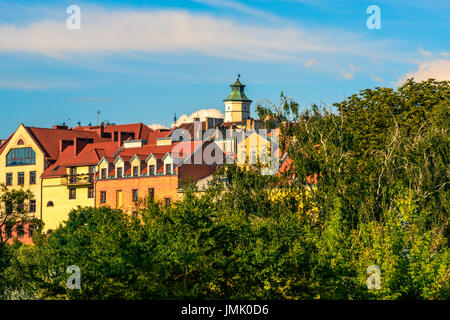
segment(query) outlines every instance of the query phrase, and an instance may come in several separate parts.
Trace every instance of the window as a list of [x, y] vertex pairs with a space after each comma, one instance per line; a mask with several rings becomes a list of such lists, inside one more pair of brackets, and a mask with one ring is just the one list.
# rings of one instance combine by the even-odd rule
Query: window
[[89, 182], [93, 182], [94, 181], [95, 167], [96, 166], [89, 166]]
[[107, 169], [102, 169], [101, 172], [101, 177], [102, 179], [106, 179], [107, 175]]
[[132, 191], [132, 195], [133, 201], [138, 201], [138, 191], [139, 190], [135, 189], [133, 190]]
[[154, 188], [149, 188], [148, 191], [148, 195], [149, 199], [153, 200], [154, 198]]
[[149, 168], [149, 175], [155, 175], [155, 166], [154, 165], [150, 165]]
[[106, 203], [106, 191], [103, 191], [99, 194], [101, 195], [100, 199], [101, 197], [100, 201], [101, 199], [101, 203]]
[[171, 198], [164, 198], [166, 208], [167, 207], [171, 204]]
[[117, 178], [122, 178], [123, 172], [123, 168], [119, 167], [121, 168], [117, 168]]
[[21, 139], [19, 139], [17, 143], [17, 145], [24, 145], [24, 141]]
[[29, 184], [31, 185], [36, 184], [36, 173], [35, 171], [31, 171], [30, 173], [29, 180]]
[[47, 204], [47, 207], [54, 207], [54, 203], [51, 201], [50, 200]]
[[36, 211], [36, 200], [30, 200], [29, 207], [29, 212], [31, 213], [35, 213]]
[[18, 175], [18, 185], [24, 185], [24, 172], [19, 172]]
[[12, 166], [31, 165], [35, 164], [35, 153], [32, 148], [27, 147], [29, 148], [19, 148], [11, 149], [8, 153], [6, 157], [6, 166]]
[[76, 199], [76, 188], [70, 188], [69, 191], [69, 199], [72, 200]]
[[172, 172], [172, 165], [170, 164], [166, 164], [166, 174], [171, 174]]
[[88, 190], [88, 196], [86, 196], [90, 199], [94, 198], [94, 189], [93, 187], [89, 187]]
[[6, 176], [6, 185], [8, 186], [12, 186], [13, 174], [11, 173], [7, 173]]
[[135, 177], [139, 176], [139, 168], [138, 166], [134, 166], [133, 169], [133, 176]]
[[77, 183], [77, 172], [76, 167], [72, 167], [71, 169], [70, 167], [70, 183]]

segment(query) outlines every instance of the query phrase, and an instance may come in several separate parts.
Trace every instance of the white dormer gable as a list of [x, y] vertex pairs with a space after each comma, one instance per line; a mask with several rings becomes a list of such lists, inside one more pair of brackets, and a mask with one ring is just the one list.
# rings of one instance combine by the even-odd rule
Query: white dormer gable
[[103, 165], [103, 167], [106, 163], [106, 166], [109, 166], [109, 164], [108, 160], [104, 157], [99, 161], [98, 165], [99, 167]]
[[122, 167], [125, 163], [124, 159], [120, 156], [116, 158], [113, 164], [117, 167], [118, 166], [117, 164], [120, 160], [119, 166], [122, 165]]
[[120, 155], [119, 158], [118, 156], [114, 162], [115, 168], [115, 174], [116, 178], [120, 178], [124, 176], [125, 166], [125, 161]]
[[170, 174], [172, 174], [174, 171], [174, 160], [171, 154], [168, 152], [162, 159], [163, 163], [164, 173], [165, 175]]
[[148, 163], [153, 159], [155, 162], [156, 164], [157, 159], [153, 154], [152, 152], [147, 158], [145, 161]]
[[130, 163], [132, 166], [134, 163], [135, 162], [140, 164], [141, 160], [137, 154], [136, 154], [131, 158]]
[[148, 175], [155, 175], [157, 170], [157, 158], [152, 154], [151, 154], [147, 157], [146, 161], [147, 165], [147, 169]]

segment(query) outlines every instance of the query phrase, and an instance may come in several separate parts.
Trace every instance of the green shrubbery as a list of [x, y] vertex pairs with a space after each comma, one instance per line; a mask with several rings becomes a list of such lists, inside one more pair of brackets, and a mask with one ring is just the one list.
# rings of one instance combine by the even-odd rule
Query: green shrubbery
[[[16, 257], [1, 269], [0, 285], [6, 298], [73, 299], [323, 299], [450, 299], [448, 227], [449, 117], [450, 83], [430, 80], [422, 83], [408, 82], [396, 91], [386, 88], [368, 89], [337, 104], [334, 112], [314, 107], [300, 114], [297, 104], [283, 97], [281, 107], [270, 109], [258, 108], [261, 116], [270, 117], [280, 123], [288, 119], [290, 124], [282, 126], [283, 135], [290, 138], [284, 146], [294, 164], [292, 170], [280, 177], [261, 176], [256, 169], [246, 170], [233, 166], [224, 167], [201, 196], [197, 196], [193, 187], [188, 187], [184, 200], [166, 208], [156, 202], [147, 202], [134, 217], [109, 208], [80, 208], [71, 212], [69, 220], [47, 238], [37, 234], [34, 246], [13, 245], [6, 248]], [[65, 270], [72, 264], [81, 268], [81, 290], [69, 290], [65, 284], [69, 276]], [[381, 289], [368, 291], [366, 270], [372, 264], [381, 269]], [[301, 206], [290, 198], [275, 200], [270, 196], [282, 187], [296, 190], [303, 202]], [[305, 178], [319, 172], [318, 185], [312, 191]]]

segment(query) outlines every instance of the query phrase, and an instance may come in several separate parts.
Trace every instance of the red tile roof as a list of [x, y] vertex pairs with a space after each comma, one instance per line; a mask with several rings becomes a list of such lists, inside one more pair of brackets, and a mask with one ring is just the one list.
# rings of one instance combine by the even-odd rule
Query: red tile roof
[[94, 142], [98, 142], [103, 140], [94, 132], [84, 131], [79, 131], [67, 129], [49, 129], [45, 128], [25, 127], [26, 129], [35, 140], [42, 149], [46, 155], [46, 157], [52, 160], [56, 160], [58, 158], [59, 148], [59, 144], [60, 140], [70, 140], [72, 141], [76, 138], [86, 138], [93, 139]]
[[47, 178], [65, 175], [68, 167], [95, 165], [105, 156], [113, 156], [118, 150], [117, 143], [113, 141], [108, 142], [92, 143], [85, 146], [76, 156], [74, 152], [74, 146], [69, 146], [65, 148], [63, 152], [60, 153], [56, 162], [45, 170], [41, 176], [41, 178]]
[[143, 123], [136, 123], [134, 124], [129, 124], [117, 125], [105, 126], [104, 128], [104, 132], [110, 133], [117, 132], [131, 132], [135, 134], [134, 139], [147, 139], [148, 135], [154, 131]]
[[7, 139], [3, 140], [1, 145], [0, 146], [0, 155], [6, 147], [7, 144], [13, 135], [12, 133]]

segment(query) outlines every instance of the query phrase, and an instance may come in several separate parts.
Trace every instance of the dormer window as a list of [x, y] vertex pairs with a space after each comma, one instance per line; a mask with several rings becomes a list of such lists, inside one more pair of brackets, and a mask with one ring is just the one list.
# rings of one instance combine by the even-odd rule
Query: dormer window
[[149, 168], [149, 175], [155, 175], [155, 166], [154, 165], [150, 165]]
[[117, 169], [117, 178], [122, 178], [123, 176], [123, 169], [124, 168], [120, 167], [118, 168]]
[[168, 175], [172, 174], [172, 164], [166, 164], [166, 174]]
[[134, 166], [133, 169], [133, 177], [138, 177], [139, 175], [139, 168], [138, 166]]

